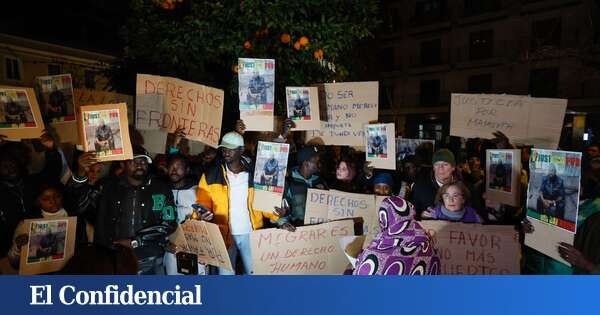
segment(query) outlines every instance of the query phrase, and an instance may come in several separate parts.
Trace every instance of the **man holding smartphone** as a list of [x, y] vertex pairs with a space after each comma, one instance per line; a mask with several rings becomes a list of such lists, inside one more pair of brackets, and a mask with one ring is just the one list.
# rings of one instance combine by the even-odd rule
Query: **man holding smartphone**
[[[286, 215], [286, 209], [275, 208], [275, 214], [268, 209], [255, 210], [252, 206], [254, 196], [253, 179], [254, 167], [252, 162], [249, 158], [242, 156], [244, 149], [244, 139], [238, 132], [230, 132], [223, 136], [220, 146], [222, 161], [209, 168], [201, 178], [199, 183], [196, 203], [210, 210], [200, 215], [204, 218], [213, 216], [212, 220], [218, 225], [226, 243], [232, 264], [235, 268], [238, 251], [243, 263], [245, 274], [252, 274], [252, 264], [250, 244], [250, 233], [263, 227], [265, 218], [274, 222], [281, 216]], [[223, 268], [219, 268], [219, 274], [226, 275], [234, 274], [234, 272]]]

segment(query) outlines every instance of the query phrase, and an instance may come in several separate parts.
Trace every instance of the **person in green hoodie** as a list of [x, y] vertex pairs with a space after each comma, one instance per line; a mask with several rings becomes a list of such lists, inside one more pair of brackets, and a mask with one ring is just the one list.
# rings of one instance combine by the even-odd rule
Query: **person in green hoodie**
[[323, 189], [327, 189], [327, 185], [322, 179], [319, 174], [319, 153], [316, 147], [312, 146], [306, 146], [297, 153], [297, 158], [298, 166], [292, 169], [291, 173], [286, 180], [284, 196], [285, 201], [289, 207], [289, 211], [287, 215], [281, 218], [277, 221], [277, 225], [281, 228], [292, 231], [297, 227], [304, 225], [304, 220], [307, 192], [308, 188]]

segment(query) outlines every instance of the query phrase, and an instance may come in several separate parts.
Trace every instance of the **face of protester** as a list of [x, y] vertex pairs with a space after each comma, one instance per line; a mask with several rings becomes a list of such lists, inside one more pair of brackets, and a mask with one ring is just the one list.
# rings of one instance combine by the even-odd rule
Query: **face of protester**
[[138, 157], [138, 158], [131, 160], [126, 161], [126, 168], [127, 176], [136, 180], [144, 180], [148, 173], [148, 160], [144, 157]]
[[305, 162], [307, 166], [307, 170], [310, 175], [316, 174], [319, 170], [319, 165], [320, 159], [318, 155], [316, 155], [309, 160]]
[[222, 155], [225, 162], [229, 164], [230, 163], [235, 162], [240, 160], [243, 150], [243, 148], [231, 149], [226, 148], [222, 148]]
[[175, 159], [168, 165], [168, 169], [169, 179], [171, 183], [178, 183], [182, 181], [185, 177], [187, 173], [186, 164], [180, 159]]
[[62, 209], [63, 205], [63, 201], [62, 196], [55, 188], [50, 188], [43, 191], [38, 198], [38, 203], [41, 209], [47, 212], [54, 213]]
[[17, 162], [15, 160], [6, 158], [0, 160], [0, 178], [11, 181], [16, 180], [19, 176], [19, 172], [18, 170], [19, 166]]
[[95, 163], [97, 164], [93, 164], [90, 168], [90, 172], [88, 173], [88, 177], [91, 184], [95, 184], [99, 178], [103, 170], [104, 166], [104, 164], [102, 163]]
[[410, 180], [414, 180], [416, 178], [417, 172], [417, 168], [415, 164], [413, 163], [405, 163], [403, 169], [404, 173], [406, 178]]
[[589, 147], [586, 150], [586, 152], [589, 158], [592, 159], [596, 157], [600, 156], [600, 148], [597, 146], [594, 145]]
[[348, 165], [345, 161], [341, 161], [338, 165], [337, 169], [336, 170], [336, 178], [339, 180], [351, 180], [350, 175], [350, 170]]
[[480, 160], [478, 157], [470, 157], [468, 161], [469, 166], [471, 170], [476, 170], [480, 169], [481, 165]]
[[392, 195], [390, 186], [386, 184], [379, 183], [374, 185], [374, 189], [375, 195], [382, 196], [390, 196]]
[[209, 147], [208, 149], [204, 151], [202, 158], [202, 162], [204, 165], [212, 163], [216, 158], [217, 156], [218, 151], [214, 149]]
[[442, 183], [445, 183], [451, 180], [453, 173], [455, 170], [455, 166], [447, 162], [441, 161], [437, 161], [433, 166], [434, 175], [436, 180]]
[[458, 187], [454, 186], [450, 186], [442, 196], [445, 208], [451, 211], [459, 211], [463, 209], [464, 203], [464, 197], [462, 191]]

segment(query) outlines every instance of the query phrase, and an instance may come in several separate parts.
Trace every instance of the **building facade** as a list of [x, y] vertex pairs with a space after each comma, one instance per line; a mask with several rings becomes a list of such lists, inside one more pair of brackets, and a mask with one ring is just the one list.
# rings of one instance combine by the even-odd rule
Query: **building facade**
[[[377, 37], [380, 48], [379, 52], [381, 93], [380, 120], [396, 122], [401, 135], [408, 137], [426, 138], [446, 141], [449, 129], [450, 93], [500, 93], [563, 98], [569, 99], [569, 115], [565, 122], [566, 127], [573, 126], [573, 116], [586, 117], [590, 127], [600, 112], [600, 67], [594, 66], [597, 54], [594, 48], [600, 46], [598, 8], [593, 0], [400, 0], [383, 2], [384, 27]], [[584, 133], [583, 129], [570, 133]]]
[[110, 64], [116, 60], [114, 56], [38, 41], [16, 36], [4, 34], [0, 34], [0, 85], [35, 87], [35, 77], [62, 74], [71, 74], [74, 88], [83, 88], [95, 90], [107, 90], [109, 81], [105, 74]]

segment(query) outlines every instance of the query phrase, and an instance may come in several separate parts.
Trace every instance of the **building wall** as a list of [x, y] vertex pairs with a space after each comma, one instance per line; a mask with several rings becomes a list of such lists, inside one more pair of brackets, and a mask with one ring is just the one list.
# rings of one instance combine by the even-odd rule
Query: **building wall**
[[[469, 76], [492, 74], [490, 93], [533, 94], [529, 84], [532, 70], [544, 68], [558, 68], [557, 94], [552, 96], [578, 100], [577, 104], [584, 104], [586, 99], [596, 103], [599, 79], [598, 74], [582, 63], [581, 52], [583, 47], [591, 42], [594, 36], [594, 12], [591, 0], [500, 0], [493, 2], [495, 8], [484, 13], [468, 15], [463, 0], [447, 0], [446, 11], [440, 10], [438, 15], [416, 15], [417, 3], [428, 2], [416, 0], [399, 0], [395, 1], [384, 1], [384, 31], [378, 34], [382, 49], [393, 49], [385, 56], [393, 56], [393, 60], [383, 60], [385, 70], [380, 75], [382, 86], [391, 88], [393, 96], [390, 108], [381, 110], [380, 116], [385, 120], [400, 120], [392, 117], [404, 114], [407, 125], [398, 127], [409, 135], [416, 135], [416, 126], [420, 123], [438, 122], [442, 125], [449, 112], [450, 93], [469, 92]], [[534, 22], [560, 17], [559, 46], [547, 45], [537, 50], [533, 45], [537, 38], [533, 33]], [[493, 30], [493, 53], [491, 57], [477, 60], [470, 58], [471, 33]], [[421, 43], [436, 39], [441, 41], [440, 58], [439, 63], [432, 65], [423, 64], [421, 58]], [[440, 96], [437, 104], [421, 104], [421, 84], [422, 80], [440, 80]], [[479, 4], [489, 1], [479, 0]], [[547, 39], [553, 38], [549, 33]]]
[[[74, 88], [87, 88], [99, 90], [107, 90], [109, 81], [104, 73], [116, 58], [112, 56], [36, 41], [10, 35], [0, 34], [0, 84], [5, 85], [34, 87], [36, 77], [50, 75], [48, 66], [59, 67], [59, 74], [72, 74]], [[6, 58], [18, 60], [20, 68], [20, 79], [14, 80], [10, 76]], [[90, 79], [94, 79], [86, 83], [86, 72]]]

